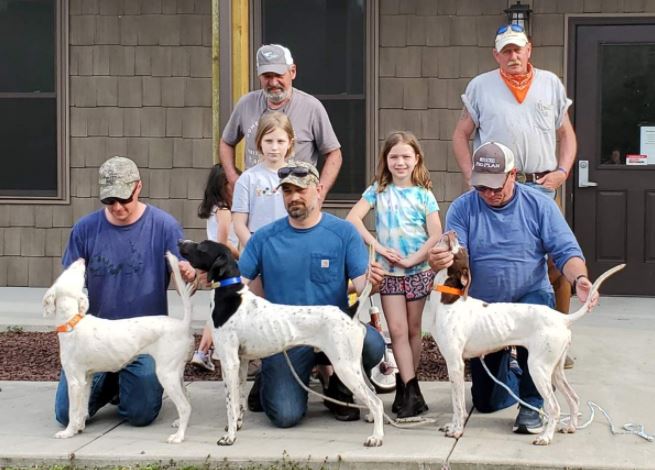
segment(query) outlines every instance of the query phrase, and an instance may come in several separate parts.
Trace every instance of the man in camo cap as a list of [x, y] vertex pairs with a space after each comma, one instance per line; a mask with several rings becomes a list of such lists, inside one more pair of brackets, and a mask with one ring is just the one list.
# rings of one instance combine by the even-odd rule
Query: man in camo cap
[[[346, 312], [348, 307], [347, 297], [348, 279], [352, 280], [358, 293], [362, 291], [369, 276], [375, 286], [383, 279], [380, 264], [374, 263], [369, 271], [368, 252], [361, 237], [351, 223], [321, 211], [320, 197], [323, 190], [316, 167], [309, 163], [293, 161], [278, 170], [278, 174], [288, 217], [279, 219], [257, 230], [249, 240], [239, 260], [239, 267], [245, 283], [261, 275], [265, 297], [270, 302], [291, 305], [334, 305]], [[251, 411], [264, 411], [273, 424], [280, 427], [294, 426], [303, 418], [307, 409], [307, 394], [293, 378], [283, 355], [278, 354], [263, 359], [260, 373], [256, 378], [248, 398], [248, 406]], [[385, 346], [384, 340], [374, 328], [369, 327], [364, 340], [363, 364], [367, 372], [382, 359]], [[301, 346], [288, 351], [289, 357], [302, 380], [307, 384], [312, 369], [317, 362], [313, 348]], [[345, 401], [352, 401], [352, 395], [333, 373], [329, 378], [326, 392], [329, 396]], [[359, 419], [359, 409], [328, 404], [336, 419], [346, 421]]]
[[[130, 158], [115, 156], [103, 163], [99, 170], [99, 187], [100, 199], [104, 207], [81, 218], [74, 224], [62, 261], [64, 269], [79, 258], [84, 258], [86, 264], [89, 313], [109, 320], [152, 315], [167, 315], [167, 292], [170, 276], [165, 259], [166, 250], [180, 257], [176, 241], [183, 238], [182, 229], [177, 220], [164, 211], [139, 200], [143, 184], [136, 164]], [[118, 405], [118, 415], [134, 426], [149, 425], [157, 416], [161, 407], [163, 390], [156, 377], [154, 359], [148, 355], [141, 355], [117, 373], [98, 373], [94, 375], [89, 402], [89, 416], [93, 416], [100, 408], [109, 403]], [[55, 400], [55, 413], [57, 421], [66, 426], [68, 422], [69, 399], [65, 374], [62, 370]], [[179, 264], [183, 272], [193, 269], [185, 260]]]

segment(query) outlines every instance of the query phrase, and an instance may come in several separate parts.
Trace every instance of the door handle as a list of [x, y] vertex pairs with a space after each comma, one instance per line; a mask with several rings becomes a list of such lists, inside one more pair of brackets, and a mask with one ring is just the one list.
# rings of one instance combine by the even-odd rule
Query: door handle
[[582, 188], [589, 187], [596, 187], [598, 183], [589, 181], [589, 162], [586, 160], [578, 160], [578, 187]]

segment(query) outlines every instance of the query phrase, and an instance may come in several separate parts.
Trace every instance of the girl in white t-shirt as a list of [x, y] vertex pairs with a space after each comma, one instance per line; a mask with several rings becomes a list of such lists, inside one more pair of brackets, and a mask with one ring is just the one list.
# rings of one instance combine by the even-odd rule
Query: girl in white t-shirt
[[[207, 219], [207, 239], [219, 242], [227, 246], [235, 257], [239, 258], [238, 240], [234, 231], [230, 209], [231, 205], [231, 197], [226, 176], [223, 167], [219, 164], [215, 164], [211, 170], [206, 183], [203, 200], [198, 209], [198, 216], [202, 219]], [[198, 350], [194, 353], [191, 363], [211, 371], [215, 370], [210, 351], [212, 344], [211, 327], [206, 324]], [[212, 290], [209, 295], [214, 295]]]
[[233, 196], [232, 215], [235, 231], [243, 249], [250, 237], [256, 230], [265, 225], [287, 215], [281, 191], [278, 187], [279, 179], [277, 171], [285, 165], [294, 148], [294, 132], [288, 117], [283, 113], [275, 111], [266, 113], [260, 117], [255, 140], [257, 149], [261, 156], [260, 162], [243, 173], [236, 182]]
[[[347, 219], [354, 224], [366, 243], [374, 248], [378, 255], [378, 260], [386, 272], [380, 287], [381, 302], [391, 337], [394, 355], [399, 371], [396, 377], [396, 396], [392, 409], [399, 418], [408, 418], [426, 411], [427, 407], [420, 391], [416, 375], [422, 345], [421, 322], [425, 302], [432, 289], [434, 275], [427, 262], [428, 251], [439, 239], [442, 232], [437, 203], [431, 189], [432, 185], [422, 150], [415, 136], [408, 131], [394, 131], [387, 137], [380, 155], [375, 180], [348, 214]], [[375, 210], [375, 224], [377, 240], [365, 227], [363, 220], [370, 210]]]

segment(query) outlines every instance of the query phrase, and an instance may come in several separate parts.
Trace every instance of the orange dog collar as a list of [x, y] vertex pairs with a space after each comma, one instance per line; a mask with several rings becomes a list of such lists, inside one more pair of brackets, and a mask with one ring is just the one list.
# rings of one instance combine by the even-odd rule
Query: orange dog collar
[[84, 316], [83, 314], [79, 313], [77, 313], [74, 317], [64, 324], [60, 325], [56, 327], [56, 332], [61, 333], [67, 333], [73, 331], [74, 328]]
[[460, 296], [464, 296], [464, 292], [463, 290], [452, 287], [446, 286], [442, 284], [435, 286], [433, 290], [443, 293], [452, 294]]

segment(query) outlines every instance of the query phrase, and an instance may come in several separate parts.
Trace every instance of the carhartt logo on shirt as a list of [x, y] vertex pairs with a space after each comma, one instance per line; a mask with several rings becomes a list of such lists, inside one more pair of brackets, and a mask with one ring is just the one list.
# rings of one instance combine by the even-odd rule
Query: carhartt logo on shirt
[[330, 259], [322, 259], [321, 262], [321, 268], [329, 268], [330, 263], [329, 260]]

